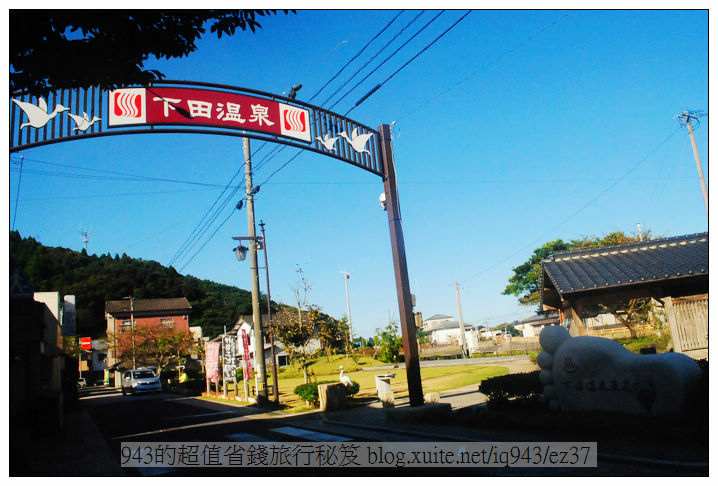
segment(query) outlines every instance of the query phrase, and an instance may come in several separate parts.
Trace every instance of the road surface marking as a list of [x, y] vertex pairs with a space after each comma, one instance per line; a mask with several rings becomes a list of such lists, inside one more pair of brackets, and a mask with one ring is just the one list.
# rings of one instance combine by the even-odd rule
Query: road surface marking
[[176, 468], [168, 467], [138, 467], [137, 470], [140, 475], [145, 477], [150, 476], [155, 476], [169, 473], [175, 471]]
[[271, 432], [280, 433], [286, 435], [308, 439], [314, 441], [323, 442], [346, 441], [351, 441], [351, 438], [308, 430], [289, 426], [270, 429]]
[[269, 442], [269, 439], [252, 434], [251, 433], [241, 432], [242, 433], [237, 433], [226, 435], [225, 437], [234, 441], [239, 442]]
[[198, 414], [181, 416], [177, 417], [165, 417], [164, 420], [174, 420], [191, 418], [198, 417], [202, 417], [218, 415], [227, 414], [232, 414], [235, 412], [231, 411], [223, 411], [219, 412], [215, 412]]

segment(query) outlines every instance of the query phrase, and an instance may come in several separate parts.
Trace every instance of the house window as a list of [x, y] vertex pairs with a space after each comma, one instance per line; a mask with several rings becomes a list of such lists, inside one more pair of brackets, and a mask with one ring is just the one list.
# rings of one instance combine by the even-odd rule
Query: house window
[[174, 328], [174, 322], [173, 318], [161, 318], [160, 321], [161, 326], [167, 328]]
[[131, 328], [131, 324], [132, 324], [131, 320], [123, 320], [121, 326], [120, 332], [130, 332]]

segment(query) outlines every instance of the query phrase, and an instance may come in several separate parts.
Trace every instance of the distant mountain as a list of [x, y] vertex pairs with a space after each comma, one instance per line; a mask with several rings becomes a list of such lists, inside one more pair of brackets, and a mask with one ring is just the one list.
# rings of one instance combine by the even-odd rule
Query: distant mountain
[[[223, 326], [232, 327], [240, 315], [252, 314], [251, 291], [179, 274], [173, 267], [166, 268], [157, 262], [109, 254], [98, 256], [59, 247], [46, 247], [32, 238], [22, 238], [16, 230], [10, 234], [10, 257], [22, 267], [36, 291], [59, 291], [61, 295], [76, 295], [77, 333], [98, 337], [106, 328], [104, 309], [106, 300], [118, 300], [131, 295], [137, 299], [184, 297], [188, 299], [193, 308], [190, 318], [190, 325], [202, 327], [204, 335], [213, 337], [223, 332]], [[280, 307], [272, 302], [273, 313]], [[266, 303], [266, 295], [259, 302]]]

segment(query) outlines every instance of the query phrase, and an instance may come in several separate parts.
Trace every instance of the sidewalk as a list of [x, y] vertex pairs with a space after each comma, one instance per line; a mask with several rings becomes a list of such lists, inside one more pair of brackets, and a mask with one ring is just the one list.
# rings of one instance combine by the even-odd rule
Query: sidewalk
[[65, 425], [62, 431], [51, 435], [31, 439], [27, 450], [19, 454], [22, 464], [10, 465], [10, 474], [14, 476], [53, 476], [66, 477], [89, 476], [125, 476], [124, 470], [120, 467], [117, 455], [112, 453], [93, 420], [81, 402], [77, 409], [68, 411], [65, 416]]

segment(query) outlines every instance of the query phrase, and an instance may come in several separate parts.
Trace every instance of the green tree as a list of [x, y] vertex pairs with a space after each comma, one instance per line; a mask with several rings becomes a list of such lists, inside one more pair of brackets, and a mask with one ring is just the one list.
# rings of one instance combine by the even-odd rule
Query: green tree
[[402, 339], [399, 333], [399, 328], [396, 320], [391, 320], [384, 330], [377, 328], [374, 340], [375, 345], [379, 347], [378, 354], [378, 359], [385, 362], [394, 363], [398, 362], [400, 348], [402, 344]]
[[202, 327], [204, 336], [213, 337], [219, 335], [227, 322], [236, 322], [240, 315], [251, 314], [251, 293], [243, 289], [179, 274], [174, 268], [167, 268], [157, 262], [131, 258], [126, 255], [118, 257], [87, 255], [65, 248], [45, 247], [33, 238], [22, 238], [17, 231], [11, 231], [9, 241], [10, 254], [27, 275], [35, 291], [58, 291], [62, 295], [75, 295], [77, 299], [77, 332], [82, 335], [96, 337], [102, 335], [106, 331], [105, 301], [119, 299], [128, 295], [145, 298], [169, 298], [185, 296], [192, 306], [191, 325]]
[[317, 328], [317, 334], [328, 361], [330, 356], [337, 351], [344, 349], [348, 351], [348, 322], [346, 316], [339, 320], [319, 312], [316, 320]]
[[311, 309], [300, 314], [293, 309], [286, 307], [273, 315], [269, 325], [272, 333], [284, 346], [293, 361], [297, 360], [303, 372], [305, 384], [309, 382], [308, 369], [310, 357], [306, 350], [306, 346], [314, 335], [316, 324], [315, 318], [319, 311]]
[[[509, 283], [501, 295], [515, 295], [521, 304], [531, 306], [539, 304], [541, 294], [541, 261], [553, 253], [564, 251], [610, 246], [640, 241], [639, 235], [627, 235], [622, 232], [613, 232], [601, 237], [593, 236], [565, 242], [561, 239], [551, 241], [534, 250], [529, 259], [520, 265], [512, 269], [514, 273], [509, 279]], [[649, 240], [653, 238], [651, 229], [641, 234], [642, 240]]]
[[222, 10], [162, 11], [150, 10], [126, 11], [18, 10], [10, 10], [9, 21], [10, 67], [10, 92], [27, 91], [37, 96], [44, 95], [52, 89], [98, 86], [109, 89], [122, 85], [138, 84], [143, 85], [164, 78], [164, 74], [156, 70], [144, 70], [144, 63], [152, 56], [158, 59], [185, 57], [197, 49], [196, 41], [202, 37], [207, 27], [220, 38], [224, 35], [233, 36], [237, 29], [254, 31], [261, 26], [256, 17], [275, 15], [277, 10]]

